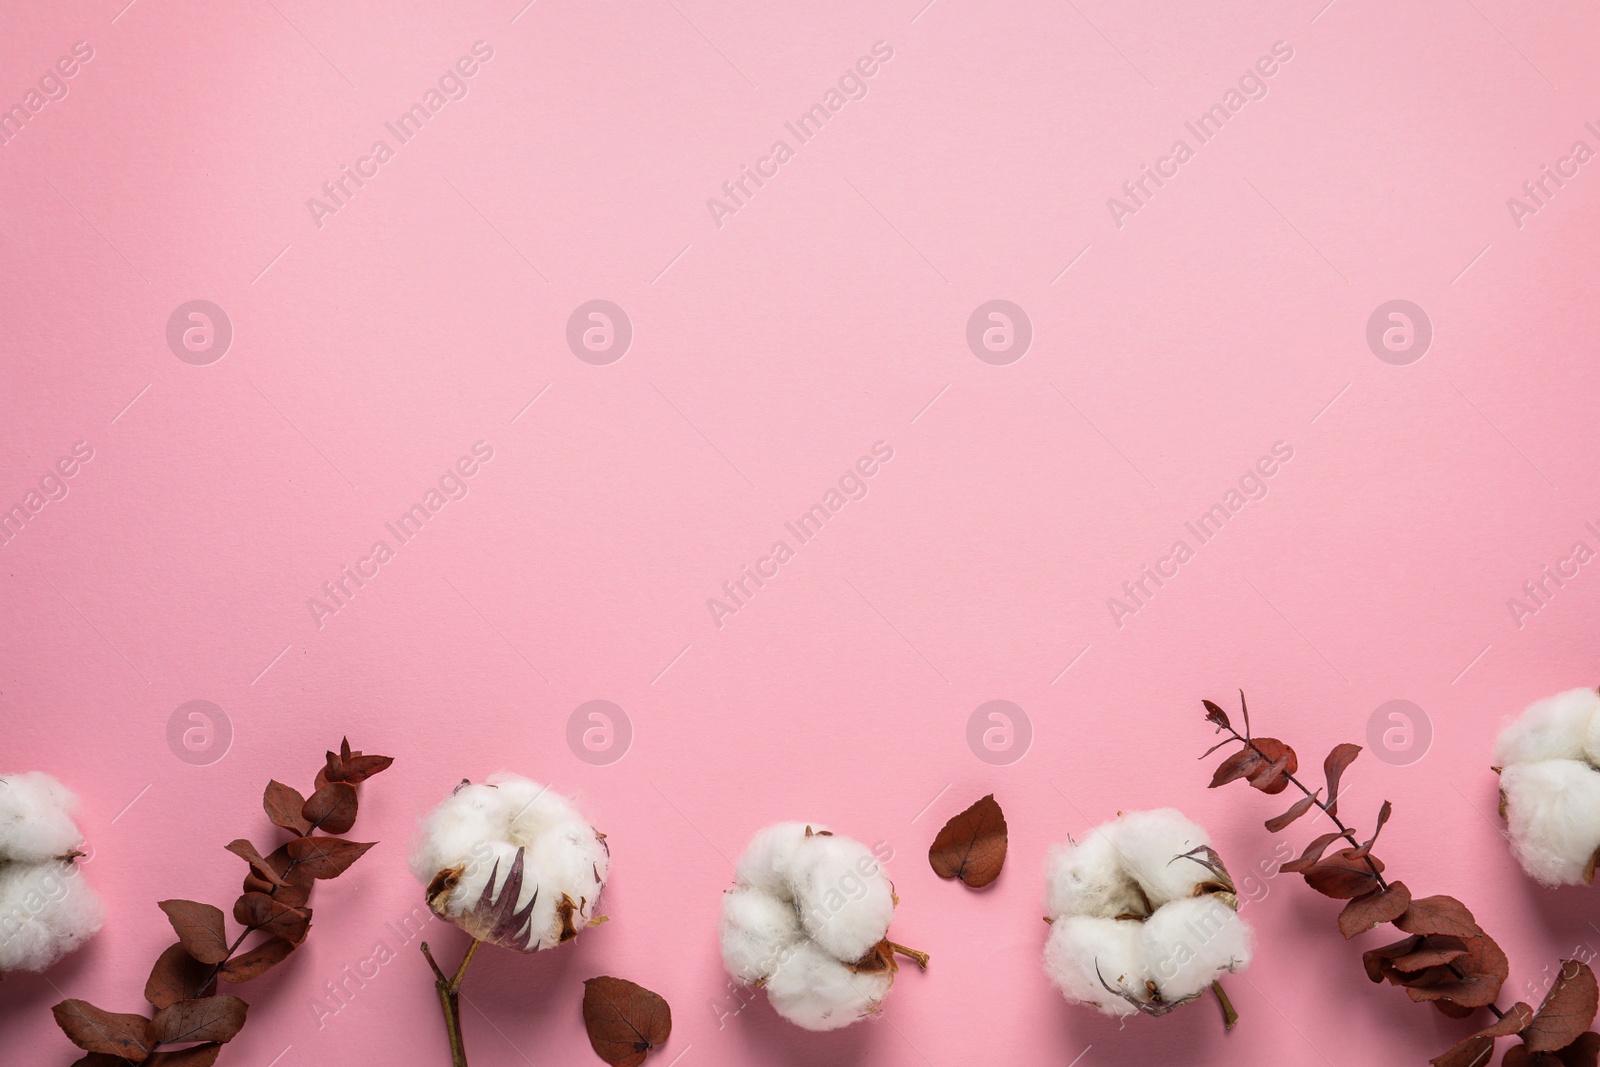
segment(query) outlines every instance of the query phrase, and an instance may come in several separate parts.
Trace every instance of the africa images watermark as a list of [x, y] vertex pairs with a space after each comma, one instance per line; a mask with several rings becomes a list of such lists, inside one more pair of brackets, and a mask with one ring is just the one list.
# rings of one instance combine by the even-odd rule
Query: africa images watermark
[[81, 40], [74, 43], [70, 54], [59, 57], [55, 63], [36, 79], [36, 86], [26, 90], [18, 103], [0, 111], [0, 145], [9, 146], [10, 142], [20, 134], [25, 126], [49, 104], [64, 101], [70, 92], [69, 80], [76, 76], [95, 55], [93, 47], [86, 41]]
[[[1527, 618], [1537, 614], [1553, 600], [1566, 584], [1579, 576], [1582, 567], [1596, 558], [1596, 550], [1583, 539], [1577, 539], [1566, 554], [1557, 558], [1552, 564], [1543, 564], [1536, 576], [1524, 582], [1518, 594], [1507, 599], [1507, 608], [1517, 629], [1523, 629]], [[1585, 529], [1600, 543], [1600, 531], [1594, 522], [1585, 522]]]
[[753, 600], [755, 593], [779, 575], [781, 566], [794, 558], [799, 548], [814, 539], [834, 516], [850, 501], [863, 499], [869, 492], [868, 480], [875, 476], [894, 456], [893, 446], [880, 439], [872, 445], [870, 455], [863, 455], [824, 492], [821, 499], [783, 526], [787, 535], [774, 541], [767, 553], [742, 568], [739, 576], [722, 584], [724, 599], [712, 596], [705, 601], [714, 626], [720, 630], [727, 616], [736, 614]]
[[20, 501], [7, 508], [0, 506], [0, 547], [6, 546], [50, 503], [65, 500], [70, 490], [69, 483], [94, 456], [94, 449], [85, 439], [72, 444], [70, 453], [62, 456], [36, 480], [36, 488], [29, 488], [22, 496]]
[[326, 217], [336, 214], [350, 203], [356, 192], [377, 176], [382, 166], [395, 158], [397, 147], [405, 144], [421, 132], [425, 125], [450, 102], [463, 100], [469, 93], [469, 82], [494, 55], [494, 50], [487, 42], [480, 40], [472, 44], [469, 55], [461, 56], [425, 90], [421, 97], [395, 119], [384, 123], [385, 128], [394, 138], [395, 146], [382, 137], [374, 141], [368, 152], [347, 165], [341, 163], [339, 176], [322, 184], [322, 193], [326, 200], [313, 197], [305, 201], [314, 224], [320, 231]]
[[753, 165], [741, 164], [738, 176], [723, 183], [721, 189], [723, 196], [707, 198], [706, 204], [716, 228], [721, 229], [727, 216], [737, 214], [769, 180], [776, 178], [782, 166], [794, 158], [798, 147], [806, 144], [819, 133], [831, 118], [840, 113], [848, 102], [864, 99], [868, 93], [868, 80], [895, 56], [894, 50], [886, 41], [880, 40], [873, 44], [870, 55], [861, 56], [825, 91], [820, 100], [792, 121], [785, 121], [784, 126], [796, 143], [792, 146], [786, 138], [776, 139], [766, 154], [757, 158]]
[[[1577, 177], [1583, 165], [1595, 158], [1595, 150], [1581, 139], [1574, 142], [1567, 154], [1557, 158], [1554, 165], [1544, 164], [1539, 175], [1523, 183], [1521, 196], [1507, 197], [1506, 204], [1516, 229], [1521, 230], [1526, 224], [1525, 220], [1549, 204], [1559, 190], [1569, 181]], [[1600, 130], [1593, 121], [1586, 121], [1583, 127], [1591, 134], [1600, 140]]]
[[1270, 492], [1268, 482], [1294, 457], [1294, 450], [1286, 441], [1278, 440], [1272, 446], [1269, 454], [1263, 455], [1223, 495], [1221, 499], [1184, 526], [1195, 541], [1194, 547], [1185, 539], [1179, 538], [1152, 564], [1143, 565], [1138, 576], [1123, 583], [1122, 597], [1112, 596], [1107, 599], [1106, 605], [1117, 628], [1122, 629], [1126, 619], [1141, 611], [1166, 583], [1178, 575], [1182, 566], [1195, 558], [1199, 547], [1208, 543], [1219, 534], [1232, 517], [1243, 511], [1248, 503], [1264, 499]]
[[1166, 153], [1150, 164], [1142, 164], [1140, 176], [1122, 182], [1122, 198], [1115, 196], [1106, 199], [1110, 220], [1119, 231], [1126, 224], [1126, 220], [1148, 204], [1158, 190], [1180, 173], [1180, 168], [1194, 158], [1199, 148], [1221, 133], [1225, 125], [1251, 101], [1264, 99], [1269, 91], [1267, 81], [1294, 57], [1294, 50], [1288, 42], [1280, 40], [1272, 44], [1270, 54], [1259, 57], [1224, 93], [1221, 100], [1203, 111], [1195, 120], [1184, 122], [1185, 130], [1196, 140], [1193, 146], [1184, 138], [1177, 139]]

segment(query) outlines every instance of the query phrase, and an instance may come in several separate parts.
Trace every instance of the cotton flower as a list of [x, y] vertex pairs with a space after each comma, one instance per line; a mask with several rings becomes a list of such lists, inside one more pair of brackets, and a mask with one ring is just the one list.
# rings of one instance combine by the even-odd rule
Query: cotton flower
[[764, 989], [777, 1014], [806, 1029], [820, 1031], [844, 1027], [878, 1011], [897, 973], [896, 952], [926, 966], [927, 956], [886, 940], [897, 899], [877, 854], [866, 846], [818, 825], [794, 822], [770, 826], [757, 833], [738, 862], [735, 886], [725, 892], [719, 938], [725, 967], [735, 979]]
[[1547, 885], [1591, 883], [1600, 843], [1600, 692], [1580, 687], [1536, 702], [1503, 729], [1495, 744], [1494, 765], [1500, 771], [1501, 812], [1508, 822], [1513, 852], [1529, 875]]
[[605, 921], [595, 913], [611, 860], [605, 840], [567, 800], [546, 787], [516, 775], [501, 772], [478, 785], [466, 781], [424, 818], [410, 857], [411, 872], [426, 885], [427, 902], [435, 914], [465, 930], [472, 938], [525, 952], [548, 949], [573, 938], [585, 927]]
[[1251, 957], [1251, 929], [1238, 915], [1234, 885], [1203, 829], [1172, 809], [1127, 813], [1092, 831], [1081, 842], [1055, 847], [1047, 857], [1045, 905], [1051, 929], [1044, 952], [1045, 973], [1067, 998], [1119, 1017], [1139, 1012], [1159, 1016], [1199, 996], [1223, 974], [1244, 969]]
[[16, 775], [0, 775], [0, 976], [13, 971], [42, 971], [79, 946], [100, 929], [104, 921], [104, 907], [75, 864], [83, 840], [71, 816], [77, 805], [76, 797], [51, 776], [36, 772]]

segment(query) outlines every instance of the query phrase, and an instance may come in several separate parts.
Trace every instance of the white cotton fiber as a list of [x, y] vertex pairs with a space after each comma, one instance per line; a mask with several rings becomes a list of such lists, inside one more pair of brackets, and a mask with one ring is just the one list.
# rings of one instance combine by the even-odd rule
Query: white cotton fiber
[[1503, 768], [1513, 764], [1538, 762], [1555, 759], [1584, 759], [1586, 746], [1600, 710], [1600, 693], [1593, 688], [1571, 690], [1534, 702], [1514, 721], [1504, 728], [1497, 739], [1493, 759], [1494, 766]]
[[38, 863], [64, 857], [82, 843], [82, 837], [71, 817], [77, 806], [77, 798], [52, 776], [38, 772], [0, 775], [0, 862]]
[[1514, 853], [1528, 874], [1547, 886], [1584, 883], [1587, 867], [1600, 845], [1600, 775], [1586, 762], [1575, 760], [1550, 760], [1542, 762], [1517, 764], [1505, 767], [1500, 780]]
[[1251, 929], [1237, 913], [1214, 895], [1175, 900], [1162, 906], [1142, 925], [1141, 946], [1149, 972], [1165, 1002], [1174, 1003], [1200, 994], [1222, 973], [1238, 971], [1248, 965], [1251, 955]]
[[719, 934], [725, 969], [740, 982], [762, 985], [777, 1014], [806, 1029], [827, 1030], [842, 1027], [876, 1011], [892, 985], [896, 965], [883, 948], [895, 906], [894, 892], [880, 861], [870, 848], [852, 839], [829, 832], [820, 825], [793, 822], [774, 825], [757, 832], [736, 865], [736, 885], [724, 894]]
[[[501, 773], [482, 784], [464, 783], [424, 818], [410, 856], [410, 869], [430, 890], [429, 905], [436, 913], [478, 937], [527, 952], [551, 948], [582, 930], [593, 917], [609, 871], [609, 852], [602, 836], [558, 793], [520, 776]], [[531, 914], [515, 929], [498, 928], [491, 936], [473, 910], [489, 887], [491, 900], [500, 903], [519, 851], [523, 859], [523, 880], [515, 906], [519, 910], [532, 903]]]
[[[1051, 928], [1045, 947], [1045, 973], [1069, 1000], [1093, 1006], [1110, 1015], [1159, 1014], [1203, 991], [1222, 974], [1242, 969], [1250, 960], [1250, 927], [1236, 915], [1234, 894], [1218, 890], [1228, 879], [1187, 855], [1211, 842], [1203, 829], [1173, 809], [1127, 813], [1085, 834], [1081, 842], [1053, 849], [1047, 858], [1045, 904]], [[1208, 863], [1218, 863], [1211, 854], [1199, 854]]]
[[1214, 874], [1185, 854], [1211, 843], [1204, 830], [1174, 809], [1126, 813], [1113, 824], [1112, 837], [1128, 871], [1138, 880], [1152, 906], [1159, 907], [1170, 901], [1192, 897], [1200, 883], [1215, 880]]
[[1149, 977], [1140, 942], [1141, 921], [1078, 915], [1057, 919], [1052, 926], [1045, 946], [1045, 969], [1047, 975], [1069, 1000], [1092, 1005], [1109, 1014], [1118, 1016], [1131, 1015], [1139, 1010], [1137, 1005], [1115, 991], [1124, 991], [1136, 1000], [1145, 998]]
[[39, 864], [7, 864], [0, 867], [0, 975], [15, 971], [43, 971], [66, 954], [78, 948], [103, 926], [105, 912], [99, 897], [72, 863], [50, 862]]

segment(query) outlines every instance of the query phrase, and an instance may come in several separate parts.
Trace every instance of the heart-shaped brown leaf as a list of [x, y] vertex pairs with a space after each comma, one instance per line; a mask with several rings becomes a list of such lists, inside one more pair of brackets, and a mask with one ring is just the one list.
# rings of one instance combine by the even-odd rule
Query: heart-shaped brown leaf
[[308, 930], [311, 913], [309, 909], [291, 907], [262, 893], [245, 893], [236, 900], [233, 911], [235, 920], [242, 925], [284, 938], [296, 944], [303, 940]]
[[1339, 796], [1339, 787], [1343, 772], [1352, 764], [1362, 750], [1360, 746], [1343, 742], [1333, 748], [1324, 760], [1324, 771], [1327, 788], [1327, 810], [1330, 816], [1336, 815]]
[[1600, 1001], [1600, 990], [1593, 971], [1580, 960], [1562, 960], [1561, 971], [1522, 1037], [1531, 1052], [1554, 1052], [1567, 1047], [1593, 1024]]
[[145, 997], [156, 1008], [163, 1008], [180, 1001], [207, 995], [212, 989], [212, 967], [192, 958], [181, 942], [168, 947], [161, 955], [152, 969], [145, 988]]
[[357, 818], [359, 804], [356, 788], [346, 781], [328, 783], [316, 790], [303, 806], [302, 814], [313, 829], [319, 829], [328, 834], [344, 834], [352, 828]]
[[134, 1064], [142, 1063], [147, 1059], [154, 1042], [150, 1035], [151, 1021], [140, 1015], [107, 1012], [83, 1000], [69, 999], [54, 1005], [52, 1011], [58, 1025], [73, 1043], [87, 1052], [118, 1056]]
[[158, 906], [166, 913], [173, 928], [183, 946], [192, 957], [204, 964], [217, 964], [227, 958], [229, 947], [225, 933], [223, 912], [213, 906], [188, 900], [174, 899], [159, 902]]
[[159, 1043], [224, 1042], [232, 1039], [244, 1025], [248, 1009], [247, 1005], [240, 997], [225, 994], [198, 999], [181, 1001], [162, 1009], [151, 1022], [151, 1036]]
[[1001, 808], [990, 793], [949, 820], [939, 832], [929, 850], [929, 861], [936, 874], [945, 879], [958, 878], [970, 888], [982, 888], [992, 883], [1000, 874], [1007, 852], [1008, 838], [1006, 822]]
[[270, 821], [275, 825], [302, 836], [310, 831], [310, 825], [301, 814], [305, 799], [296, 789], [272, 779], [265, 788], [263, 799], [263, 807]]
[[1276, 833], [1282, 830], [1305, 814], [1317, 801], [1317, 794], [1310, 794], [1295, 803], [1285, 812], [1266, 821], [1265, 828], [1270, 832]]
[[301, 837], [287, 843], [288, 856], [295, 862], [297, 871], [302, 871], [317, 879], [328, 879], [340, 875], [377, 842], [354, 842], [335, 837]]
[[630, 981], [608, 976], [586, 980], [582, 1006], [583, 1018], [592, 1047], [598, 1056], [613, 1067], [638, 1067], [653, 1048], [662, 1044], [668, 1039], [671, 1029], [671, 1008], [661, 996]]
[[1411, 934], [1443, 934], [1467, 939], [1480, 935], [1482, 931], [1469, 910], [1458, 899], [1445, 895], [1437, 895], [1413, 900], [1408, 908], [1393, 924], [1399, 929]]
[[1351, 899], [1365, 895], [1380, 887], [1379, 877], [1385, 865], [1375, 857], [1354, 857], [1352, 849], [1345, 849], [1321, 860], [1303, 875], [1308, 885], [1321, 894], [1336, 899]]
[[1518, 1002], [1491, 1026], [1463, 1040], [1446, 1052], [1429, 1061], [1436, 1067], [1486, 1067], [1492, 1057], [1495, 1038], [1518, 1034], [1532, 1017], [1533, 1011], [1526, 1003]]
[[247, 862], [259, 878], [275, 886], [281, 886], [286, 884], [270, 863], [264, 858], [250, 841], [241, 838], [231, 842], [225, 847], [229, 851]]
[[1403, 882], [1396, 881], [1389, 884], [1387, 889], [1378, 889], [1363, 896], [1351, 899], [1340, 912], [1338, 922], [1341, 933], [1349, 939], [1380, 924], [1392, 922], [1405, 912], [1411, 902], [1410, 892]]
[[219, 974], [221, 979], [230, 983], [240, 983], [260, 975], [290, 955], [297, 948], [295, 944], [281, 937], [274, 936], [243, 953], [233, 956], [223, 966]]

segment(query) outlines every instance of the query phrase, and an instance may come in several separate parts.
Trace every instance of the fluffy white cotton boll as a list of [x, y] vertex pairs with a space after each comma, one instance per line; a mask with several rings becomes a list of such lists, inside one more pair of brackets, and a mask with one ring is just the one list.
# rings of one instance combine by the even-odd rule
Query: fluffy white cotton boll
[[802, 941], [791, 947], [765, 985], [769, 1001], [780, 1016], [808, 1030], [823, 1031], [841, 1028], [877, 1011], [892, 985], [892, 974], [855, 972], [812, 942]]
[[1223, 974], [1243, 969], [1251, 961], [1251, 929], [1233, 909], [1212, 895], [1172, 901], [1162, 906], [1141, 927], [1141, 950], [1150, 975], [1165, 1002], [1173, 1004], [1201, 993]]
[[77, 798], [56, 779], [41, 772], [0, 775], [0, 862], [39, 863], [63, 858], [82, 843], [82, 837], [71, 817], [77, 806]]
[[859, 960], [884, 938], [895, 910], [893, 889], [880, 862], [868, 847], [848, 837], [815, 834], [795, 852], [788, 875], [803, 927], [810, 938], [831, 956], [844, 961]]
[[1529, 875], [1546, 885], [1583, 884], [1588, 863], [1600, 847], [1600, 773], [1583, 761], [1573, 760], [1548, 760], [1543, 762], [1506, 765], [1499, 779], [1515, 855]]
[[798, 914], [792, 904], [756, 887], [749, 886], [730, 890], [725, 894], [720, 924], [720, 942], [725, 969], [737, 979], [750, 983], [766, 978], [776, 970], [784, 952], [802, 941], [804, 937]]
[[1052, 920], [1072, 915], [1088, 915], [1113, 918], [1119, 915], [1144, 915], [1147, 909], [1136, 885], [1126, 872], [1108, 826], [1090, 831], [1080, 842], [1054, 846], [1049, 853], [1046, 862], [1046, 913]]
[[1556, 759], [1585, 759], [1586, 743], [1600, 742], [1600, 737], [1590, 738], [1600, 710], [1600, 695], [1594, 688], [1571, 690], [1534, 702], [1518, 718], [1503, 729], [1496, 742], [1493, 764], [1498, 767]]
[[88, 885], [80, 871], [72, 864], [51, 861], [40, 864], [0, 864], [0, 975], [15, 971], [43, 971], [64, 955], [78, 948], [102, 927], [105, 915], [99, 896]]
[[786, 900], [794, 898], [789, 873], [799, 849], [811, 838], [828, 832], [825, 827], [817, 823], [785, 822], [766, 827], [754, 836], [736, 865], [736, 878], [743, 884], [754, 886]]
[[1210, 840], [1203, 829], [1173, 808], [1124, 813], [1109, 830], [1125, 865], [1142, 886], [1151, 904], [1158, 908], [1168, 902], [1192, 897], [1201, 883], [1215, 881], [1216, 875], [1193, 858], [1179, 858], [1197, 848], [1210, 845]]
[[[463, 784], [423, 819], [409, 862], [414, 875], [428, 886], [428, 901], [434, 912], [478, 938], [523, 951], [545, 950], [577, 935], [593, 917], [609, 871], [609, 851], [604, 840], [567, 799], [544, 786], [512, 774], [497, 774], [482, 784]], [[521, 883], [513, 901], [508, 888], [521, 854]], [[486, 886], [492, 890], [487, 905], [482, 897]]]
[[1113, 990], [1121, 990], [1140, 1000], [1146, 999], [1149, 974], [1144, 958], [1140, 937], [1143, 922], [1080, 915], [1058, 919], [1053, 923], [1045, 948], [1045, 970], [1048, 977], [1069, 1000], [1094, 1006], [1109, 1015], [1127, 1017], [1140, 1009]]

